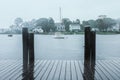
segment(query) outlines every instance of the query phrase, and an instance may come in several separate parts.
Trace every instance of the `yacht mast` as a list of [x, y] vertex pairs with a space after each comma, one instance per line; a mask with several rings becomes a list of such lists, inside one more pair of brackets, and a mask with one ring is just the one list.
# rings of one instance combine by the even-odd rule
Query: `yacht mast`
[[62, 23], [62, 16], [61, 11], [61, 7], [59, 8], [60, 16], [60, 23]]

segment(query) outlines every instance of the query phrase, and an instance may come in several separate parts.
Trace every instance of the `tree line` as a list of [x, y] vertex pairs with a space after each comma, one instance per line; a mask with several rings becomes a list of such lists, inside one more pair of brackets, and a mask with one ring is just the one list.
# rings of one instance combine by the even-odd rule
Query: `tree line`
[[[93, 20], [83, 21], [81, 25], [83, 29], [86, 25], [89, 25], [93, 28], [98, 28], [100, 32], [104, 31], [108, 31], [108, 29], [112, 29], [114, 25], [115, 26], [118, 22], [118, 20], [117, 20], [110, 18], [102, 18], [104, 19], [99, 19]], [[120, 23], [120, 22], [119, 22], [119, 23]]]
[[[26, 27], [31, 31], [36, 28], [40, 28], [45, 32], [53, 32], [57, 31], [57, 25], [56, 27], [54, 19], [50, 17], [51, 18], [45, 18], [33, 19], [30, 21], [23, 21], [23, 19], [21, 18], [17, 18], [14, 20], [14, 24], [10, 26], [11, 30], [16, 31], [14, 32], [20, 33], [22, 29], [22, 27]], [[72, 21], [68, 18], [63, 18], [61, 22], [61, 25], [62, 23], [65, 27], [65, 31], [67, 32], [71, 31], [69, 29], [70, 24], [76, 23], [74, 24], [79, 24], [81, 28], [81, 31], [84, 31], [85, 26], [89, 25], [90, 27], [94, 28], [98, 28], [100, 32], [101, 31], [106, 31], [114, 26], [118, 23], [120, 24], [120, 20], [116, 20], [111, 18], [105, 18], [93, 20], [93, 19], [88, 20], [80, 22], [80, 21], [81, 20], [77, 19], [74, 21]]]

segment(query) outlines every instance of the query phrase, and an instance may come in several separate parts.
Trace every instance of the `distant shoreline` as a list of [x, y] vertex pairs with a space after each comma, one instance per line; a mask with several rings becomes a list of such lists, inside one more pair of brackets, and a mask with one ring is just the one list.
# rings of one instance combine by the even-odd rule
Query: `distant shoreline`
[[[84, 32], [61, 32], [62, 35], [84, 35]], [[101, 35], [113, 35], [120, 34], [120, 32], [96, 32], [96, 34]], [[37, 35], [55, 35], [55, 32], [51, 32], [49, 33], [34, 33]], [[8, 35], [9, 34], [18, 35], [23, 33], [0, 33], [0, 35], [4, 34]]]

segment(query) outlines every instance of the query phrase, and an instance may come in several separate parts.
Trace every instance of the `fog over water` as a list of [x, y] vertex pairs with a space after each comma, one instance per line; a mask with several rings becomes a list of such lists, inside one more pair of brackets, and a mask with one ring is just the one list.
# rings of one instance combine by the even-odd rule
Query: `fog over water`
[[[63, 60], [80, 60], [84, 58], [84, 35], [65, 35], [65, 39], [54, 39], [54, 35], [35, 35], [35, 59], [42, 59]], [[97, 59], [112, 59], [117, 57], [118, 59], [120, 56], [120, 35], [97, 35], [96, 43], [97, 47], [96, 54], [97, 52]], [[13, 37], [8, 37], [8, 35], [0, 35], [0, 59], [22, 59], [22, 35], [13, 35]]]

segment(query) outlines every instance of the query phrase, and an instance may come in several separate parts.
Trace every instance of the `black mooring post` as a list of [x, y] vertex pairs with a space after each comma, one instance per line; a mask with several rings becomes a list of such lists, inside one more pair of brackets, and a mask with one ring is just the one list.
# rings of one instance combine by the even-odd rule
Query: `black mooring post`
[[29, 63], [30, 65], [34, 63], [34, 33], [29, 33]]
[[84, 63], [88, 63], [86, 64], [90, 65], [90, 38], [91, 28], [90, 27], [86, 27], [85, 30], [85, 47], [84, 51], [85, 49], [84, 53], [85, 51], [84, 56]]
[[87, 77], [89, 80], [94, 80], [95, 71], [95, 67], [96, 55], [96, 34], [93, 30], [92, 32], [90, 27], [86, 27], [85, 30], [85, 47], [84, 60], [84, 80], [86, 80]]
[[92, 66], [95, 65], [96, 59], [96, 32], [95, 31], [91, 31], [91, 64]]
[[28, 67], [28, 29], [27, 28], [23, 28], [23, 30], [21, 31], [23, 31], [22, 35], [23, 41], [23, 70], [25, 70], [26, 71]]
[[29, 80], [34, 80], [34, 33], [29, 33]]
[[84, 55], [84, 80], [87, 80], [85, 79], [90, 77], [89, 72], [90, 74], [90, 44], [91, 46], [90, 42], [91, 30], [91, 28], [89, 27], [85, 27], [85, 37], [83, 38], [85, 38], [84, 42], [85, 42]]
[[[28, 29], [27, 28], [23, 28], [22, 30], [22, 34], [23, 44], [23, 77], [27, 75], [28, 65]], [[24, 80], [25, 80], [25, 79], [24, 78]]]
[[91, 73], [90, 71], [91, 76], [91, 80], [94, 80], [95, 78], [95, 69], [96, 55], [96, 32], [95, 31], [91, 31], [91, 37], [90, 35], [91, 39], [90, 42], [91, 40], [90, 44], [91, 43], [90, 47], [91, 45], [90, 49], [91, 48], [90, 52], [91, 50], [90, 55], [90, 60], [91, 58], [90, 62], [91, 64], [90, 65], [90, 69]]

